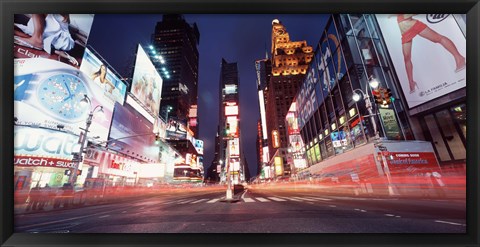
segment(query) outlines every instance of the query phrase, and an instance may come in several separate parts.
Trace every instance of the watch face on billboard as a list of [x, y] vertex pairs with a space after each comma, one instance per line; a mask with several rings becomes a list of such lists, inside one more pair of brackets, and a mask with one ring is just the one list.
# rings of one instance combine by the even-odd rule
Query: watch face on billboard
[[138, 45], [138, 47], [135, 65], [132, 82], [132, 87], [131, 91], [134, 96], [141, 101], [154, 116], [158, 116], [161, 96], [162, 88], [163, 81], [149, 57], [141, 46], [142, 45]]
[[[102, 106], [103, 114], [96, 111], [93, 116], [87, 137], [94, 138], [98, 141], [106, 141], [108, 136], [113, 110], [113, 103], [104, 97], [102, 90], [83, 73], [78, 69], [64, 63], [53, 60], [41, 58], [30, 58], [26, 59], [14, 59], [14, 115], [17, 119], [17, 124], [22, 125], [37, 126], [52, 129], [58, 129], [57, 126], [63, 126], [64, 130], [69, 131], [77, 135], [80, 135], [80, 128], [85, 128], [89, 112], [97, 107]], [[81, 103], [85, 98], [85, 94], [88, 98], [91, 104], [83, 104]]]
[[[79, 68], [82, 62], [87, 40], [88, 40], [94, 17], [93, 14], [14, 14], [15, 33], [14, 38], [14, 58], [43, 58], [55, 60]], [[42, 33], [42, 41], [32, 38], [39, 29], [34, 23], [39, 17], [43, 26]]]
[[452, 14], [398, 14], [392, 15], [382, 14], [376, 16], [379, 24], [387, 47], [392, 60], [404, 94], [409, 107], [412, 108], [449, 93], [462, 88], [466, 87], [466, 39]]

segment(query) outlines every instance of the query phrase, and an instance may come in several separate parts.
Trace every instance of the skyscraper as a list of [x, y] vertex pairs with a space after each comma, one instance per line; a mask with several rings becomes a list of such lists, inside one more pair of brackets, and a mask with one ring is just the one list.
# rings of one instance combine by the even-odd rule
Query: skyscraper
[[[268, 86], [266, 105], [266, 117], [268, 137], [268, 149], [271, 160], [279, 148], [287, 149], [288, 145], [286, 134], [285, 117], [296, 94], [299, 86], [303, 81], [309, 64], [313, 57], [313, 48], [307, 45], [307, 41], [291, 41], [289, 34], [283, 24], [278, 19], [272, 20], [272, 44], [271, 51], [272, 57], [271, 59], [272, 73]], [[289, 166], [284, 166], [285, 171], [289, 172]], [[282, 164], [287, 164], [285, 158]]]
[[[154, 34], [152, 36], [152, 42], [158, 53], [157, 60], [155, 64], [156, 68], [161, 73], [163, 80], [162, 99], [160, 109], [160, 116], [165, 117], [168, 115], [188, 124], [190, 129], [194, 132], [194, 136], [198, 138], [198, 119], [196, 114], [198, 94], [198, 72], [199, 56], [198, 49], [200, 34], [196, 22], [192, 25], [186, 22], [183, 16], [178, 14], [167, 14], [163, 16], [162, 21], [157, 23]], [[172, 110], [167, 113], [169, 106]]]
[[268, 53], [266, 51], [266, 58], [255, 61], [255, 67], [257, 78], [257, 85], [259, 104], [260, 119], [258, 124], [258, 128], [259, 133], [257, 138], [261, 138], [257, 142], [258, 169], [257, 174], [260, 174], [260, 172], [264, 163], [268, 163], [268, 144], [267, 140], [268, 138], [266, 118], [266, 108], [268, 92], [268, 85], [270, 81], [272, 74], [272, 70], [271, 61], [268, 57]]
[[237, 63], [229, 63], [224, 59], [222, 59], [219, 86], [219, 110], [218, 157], [219, 163], [221, 166], [221, 182], [226, 181], [227, 177], [227, 167], [229, 167], [230, 174], [234, 183], [240, 182], [244, 180], [245, 176], [243, 167], [244, 163], [244, 159], [239, 158], [242, 152], [241, 147], [239, 112], [239, 90], [238, 92], [239, 81]]

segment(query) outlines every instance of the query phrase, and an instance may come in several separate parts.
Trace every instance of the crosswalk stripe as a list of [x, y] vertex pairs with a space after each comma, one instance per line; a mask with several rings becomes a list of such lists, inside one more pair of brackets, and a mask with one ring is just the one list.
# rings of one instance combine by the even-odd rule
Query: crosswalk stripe
[[176, 203], [178, 204], [186, 204], [191, 202], [195, 200], [188, 199], [190, 200], [185, 200], [181, 202]]
[[213, 199], [207, 202], [208, 203], [214, 203], [218, 201], [219, 200], [221, 199], [219, 198], [215, 199]]
[[293, 197], [296, 199], [308, 201], [316, 201], [311, 199], [299, 197]]
[[256, 197], [255, 199], [261, 202], [269, 202], [271, 201], [264, 198], [260, 197]]
[[209, 200], [207, 199], [202, 199], [195, 201], [191, 202], [191, 204], [195, 204], [201, 202], [202, 201]]
[[293, 198], [287, 197], [280, 197], [291, 201], [301, 201], [301, 200]]
[[268, 197], [268, 199], [276, 201], [287, 201], [285, 200], [280, 198], [274, 197]]
[[243, 198], [244, 202], [254, 202], [256, 201], [250, 198]]
[[317, 197], [307, 197], [314, 200], [331, 201], [332, 201], [332, 199]]

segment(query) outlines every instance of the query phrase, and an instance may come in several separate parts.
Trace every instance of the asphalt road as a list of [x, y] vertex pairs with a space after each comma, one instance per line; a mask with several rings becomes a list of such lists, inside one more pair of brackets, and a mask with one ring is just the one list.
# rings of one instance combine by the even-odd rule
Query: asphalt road
[[256, 188], [247, 189], [244, 193], [238, 194], [238, 203], [221, 202], [226, 193], [222, 190], [187, 189], [167, 194], [147, 194], [139, 199], [113, 204], [99, 205], [65, 210], [15, 215], [15, 232], [92, 233], [466, 233], [466, 224], [465, 201], [415, 199], [385, 198], [369, 198], [323, 195], [313, 192], [288, 191], [269, 187], [269, 189]]

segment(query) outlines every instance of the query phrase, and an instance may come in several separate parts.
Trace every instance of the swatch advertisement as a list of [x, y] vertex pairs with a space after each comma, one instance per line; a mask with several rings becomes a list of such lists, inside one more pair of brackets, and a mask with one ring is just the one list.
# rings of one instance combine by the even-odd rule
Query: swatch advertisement
[[[96, 85], [91, 83], [90, 79], [83, 73], [79, 70], [64, 63], [53, 60], [41, 58], [32, 58], [28, 59], [14, 59], [14, 115], [17, 125], [34, 126], [51, 129], [60, 129], [67, 131], [76, 135], [80, 135], [80, 128], [85, 128], [87, 119], [90, 112], [97, 106], [103, 106], [103, 114], [97, 111], [93, 115], [92, 123], [89, 129], [88, 138], [94, 138], [98, 141], [106, 141], [108, 136], [113, 110], [113, 106], [110, 101], [103, 97], [102, 90]], [[82, 104], [86, 94], [91, 104]]]
[[[60, 61], [75, 67], [79, 68], [81, 64], [83, 56], [94, 18], [94, 14], [14, 14], [14, 58], [45, 58]], [[41, 32], [41, 38], [36, 38], [39, 32]], [[40, 20], [39, 25], [34, 24], [38, 20]]]
[[466, 87], [466, 39], [457, 23], [452, 15], [444, 14], [410, 14], [390, 15], [382, 14], [376, 16], [392, 60], [409, 107], [412, 108], [462, 88]]

